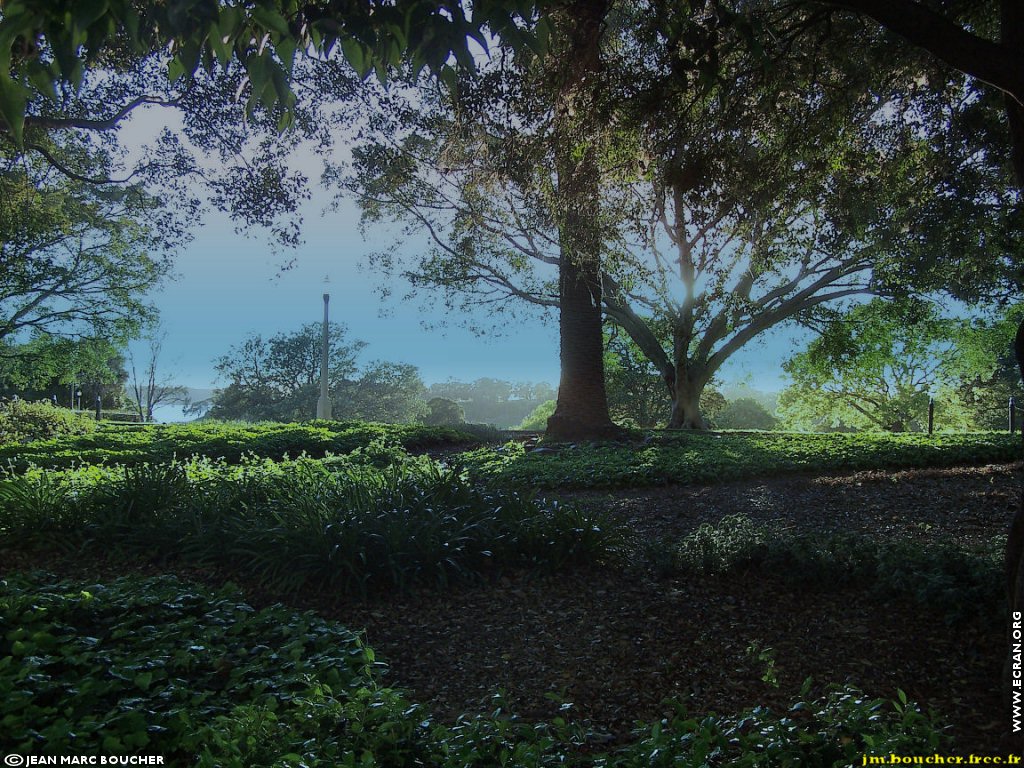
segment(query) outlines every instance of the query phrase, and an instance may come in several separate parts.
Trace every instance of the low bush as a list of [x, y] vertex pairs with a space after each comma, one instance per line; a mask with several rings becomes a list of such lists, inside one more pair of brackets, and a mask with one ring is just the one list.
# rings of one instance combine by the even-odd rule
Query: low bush
[[0, 447], [0, 465], [22, 471], [33, 465], [48, 468], [65, 468], [87, 464], [116, 464], [125, 465], [167, 462], [176, 459], [203, 457], [234, 463], [247, 456], [277, 459], [301, 456], [322, 457], [329, 454], [342, 454], [374, 444], [408, 450], [476, 442], [473, 436], [453, 428], [406, 425], [319, 421], [301, 424], [271, 423], [258, 424], [206, 422], [160, 425], [104, 425], [92, 434], [35, 442], [15, 447]]
[[550, 723], [525, 723], [498, 707], [489, 715], [463, 716], [452, 726], [433, 723], [426, 709], [409, 702], [403, 694], [377, 685], [374, 656], [355, 635], [333, 623], [276, 607], [255, 611], [226, 588], [215, 593], [170, 579], [118, 579], [106, 586], [71, 583], [38, 577], [0, 581], [0, 619], [8, 629], [0, 642], [0, 743], [21, 755], [158, 754], [170, 765], [260, 768], [267, 766], [387, 766], [432, 765], [441, 768], [480, 768], [496, 766], [619, 768], [794, 765], [843, 766], [859, 764], [862, 755], [934, 754], [947, 746], [938, 728], [901, 694], [896, 703], [867, 698], [852, 688], [834, 689], [821, 699], [800, 701], [782, 715], [760, 708], [733, 717], [689, 716], [680, 706], [673, 717], [637, 729], [635, 741], [611, 752], [601, 751], [585, 727], [557, 718]]
[[867, 469], [948, 466], [1015, 461], [1022, 455], [1020, 438], [1006, 433], [943, 434], [930, 436], [919, 434], [867, 434], [727, 433], [661, 432], [633, 442], [547, 446], [527, 452], [520, 443], [511, 442], [497, 450], [485, 446], [459, 455], [460, 465], [477, 477], [532, 487], [569, 489], [635, 487], [675, 483], [711, 483], [740, 478], [798, 472], [822, 472]]
[[101, 421], [112, 422], [116, 422], [126, 424], [140, 424], [140, 417], [137, 411], [125, 410], [107, 410], [101, 410]]
[[31, 402], [20, 400], [0, 400], [0, 453], [15, 455], [22, 450], [22, 445], [34, 441], [43, 441], [61, 437], [91, 434], [96, 428], [96, 421], [83, 413], [56, 406], [47, 401]]
[[537, 430], [542, 431], [547, 428], [547, 421], [553, 414], [557, 404], [557, 400], [549, 400], [540, 404], [517, 425], [514, 429], [528, 431]]
[[730, 515], [714, 525], [702, 524], [677, 545], [670, 566], [678, 572], [699, 576], [757, 573], [803, 589], [831, 589], [853, 585], [865, 586], [878, 598], [904, 597], [931, 607], [951, 620], [988, 619], [997, 615], [1003, 605], [1002, 552], [998, 546], [985, 551], [969, 551], [948, 543], [923, 545], [910, 541], [879, 541], [862, 535], [802, 536], [782, 535], [741, 515]]
[[[654, 724], [638, 743], [627, 748], [608, 768], [665, 768], [709, 766], [832, 766], [836, 768], [857, 765], [867, 756], [888, 756], [894, 754], [936, 754], [949, 742], [928, 717], [901, 692], [896, 702], [868, 698], [853, 687], [832, 688], [823, 699], [797, 702], [782, 716], [760, 707], [736, 717], [689, 718], [681, 708], [676, 717]], [[805, 684], [802, 695], [807, 696], [809, 685]]]
[[343, 457], [333, 461], [302, 460], [277, 464], [262, 460], [229, 467], [208, 462], [87, 469], [63, 474], [38, 470], [0, 481], [0, 545], [45, 549], [92, 550], [119, 556], [218, 565], [258, 579], [276, 590], [291, 591], [311, 582], [327, 588], [363, 591], [386, 585], [397, 586], [472, 578], [503, 568], [526, 565], [556, 568], [577, 562], [612, 558], [624, 541], [623, 529], [604, 516], [510, 491], [482, 489], [424, 457], [380, 470]]

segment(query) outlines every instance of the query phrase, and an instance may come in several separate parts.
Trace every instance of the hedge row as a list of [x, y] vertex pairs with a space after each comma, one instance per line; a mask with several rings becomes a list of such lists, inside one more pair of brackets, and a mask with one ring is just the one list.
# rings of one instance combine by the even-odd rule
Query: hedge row
[[89, 434], [72, 435], [18, 445], [0, 446], [0, 464], [21, 471], [32, 465], [48, 468], [64, 468], [88, 464], [134, 465], [200, 457], [215, 459], [234, 463], [246, 456], [276, 459], [301, 456], [322, 457], [328, 454], [342, 454], [374, 444], [394, 445], [413, 450], [439, 446], [471, 443], [475, 439], [469, 434], [450, 427], [319, 421], [300, 424], [208, 422], [160, 425], [102, 425]]

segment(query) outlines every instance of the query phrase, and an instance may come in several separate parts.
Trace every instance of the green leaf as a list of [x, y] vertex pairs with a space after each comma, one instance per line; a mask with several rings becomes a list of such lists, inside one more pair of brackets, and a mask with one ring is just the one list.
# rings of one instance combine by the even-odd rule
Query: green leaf
[[448, 89], [453, 94], [457, 93], [458, 83], [458, 78], [456, 72], [450, 66], [444, 66], [437, 75], [439, 79]]
[[211, 30], [208, 40], [210, 46], [221, 65], [227, 65], [231, 60], [233, 56], [233, 48], [230, 42], [230, 37], [223, 33], [219, 25], [214, 25]]
[[295, 121], [294, 110], [288, 109], [283, 112], [278, 120], [277, 129], [279, 133], [283, 133], [292, 127]]
[[37, 91], [52, 100], [56, 100], [58, 96], [55, 79], [53, 74], [48, 68], [43, 66], [37, 61], [32, 61], [26, 69], [29, 82], [33, 85]]
[[240, 7], [232, 5], [228, 5], [220, 8], [218, 20], [215, 27], [223, 37], [229, 38], [227, 44], [231, 45], [233, 41], [238, 35], [245, 22], [244, 12]]
[[153, 679], [153, 674], [150, 670], [146, 672], [140, 673], [133, 678], [134, 684], [143, 690], [147, 690], [151, 684]]
[[167, 72], [168, 80], [173, 83], [176, 82], [184, 76], [185, 72], [185, 68], [179, 58], [175, 57], [168, 62]]
[[91, 26], [105, 15], [106, 15], [109, 9], [109, 4], [108, 0], [77, 0], [72, 6], [71, 16], [73, 24], [80, 29], [85, 29]]
[[5, 72], [0, 72], [0, 117], [10, 130], [15, 143], [19, 147], [23, 146], [24, 119], [29, 95], [24, 86], [10, 79]]
[[285, 38], [275, 44], [275, 50], [279, 57], [286, 72], [290, 73], [293, 69], [297, 47], [296, 43], [293, 39]]
[[369, 72], [371, 68], [363, 45], [353, 38], [349, 37], [341, 38], [340, 43], [344, 57], [361, 78], [365, 78]]
[[289, 35], [289, 29], [287, 21], [282, 16], [272, 9], [262, 6], [258, 6], [252, 10], [252, 19], [264, 29], [285, 36]]

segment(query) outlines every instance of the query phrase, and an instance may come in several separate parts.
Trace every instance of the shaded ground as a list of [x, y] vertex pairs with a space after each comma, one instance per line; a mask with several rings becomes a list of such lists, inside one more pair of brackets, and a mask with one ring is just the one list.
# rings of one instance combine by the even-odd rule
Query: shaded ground
[[[488, 585], [381, 597], [367, 604], [328, 594], [306, 593], [292, 604], [314, 608], [354, 628], [365, 627], [368, 643], [390, 664], [389, 683], [410, 689], [412, 699], [430, 704], [440, 718], [494, 709], [493, 693], [504, 689], [511, 708], [525, 718], [551, 718], [563, 701], [611, 740], [625, 737], [635, 720], [660, 717], [665, 697], [679, 698], [694, 712], [733, 712], [759, 704], [782, 708], [794, 701], [805, 678], [814, 677], [816, 694], [828, 683], [854, 683], [871, 695], [895, 698], [898, 687], [952, 725], [958, 752], [997, 754], [1009, 721], [999, 693], [1005, 626], [952, 626], [920, 605], [898, 602], [882, 604], [853, 590], [795, 591], [774, 580], [738, 577], [697, 583], [658, 577], [640, 568], [607, 568], [556, 575], [508, 574]], [[646, 539], [682, 536], [699, 524], [736, 512], [795, 531], [858, 531], [883, 538], [954, 539], [976, 546], [1002, 537], [1019, 501], [1019, 466], [1003, 465], [979, 468], [859, 473], [841, 476], [743, 481], [708, 487], [678, 487], [567, 495], [583, 504], [607, 506]], [[46, 564], [56, 568], [118, 570], [124, 565], [93, 566], [65, 561]], [[5, 553], [0, 570], [27, 565], [16, 553]], [[251, 596], [257, 603], [270, 599], [253, 590]]]
[[[952, 724], [959, 750], [994, 754], [1008, 725], [999, 691], [1005, 627], [949, 626], [922, 606], [908, 602], [882, 604], [852, 590], [794, 593], [792, 588], [771, 580], [735, 579], [693, 583], [641, 572], [602, 569], [557, 576], [516, 575], [495, 585], [440, 595], [428, 592], [361, 605], [333, 605], [328, 610], [353, 626], [366, 626], [368, 643], [392, 664], [392, 682], [410, 688], [419, 700], [432, 702], [442, 717], [493, 707], [489, 697], [500, 687], [523, 717], [550, 718], [559, 708], [555, 699], [573, 703], [573, 710], [613, 737], [625, 736], [634, 720], [660, 717], [665, 697], [679, 697], [693, 712], [732, 712], [760, 704], [783, 707], [794, 702], [806, 677], [813, 677], [818, 691], [827, 683], [853, 683], [872, 695], [895, 698], [898, 687]], [[861, 473], [827, 477], [790, 477], [693, 488], [679, 487], [565, 495], [585, 504], [606, 506], [631, 524], [643, 538], [680, 537], [701, 523], [737, 513], [799, 532], [855, 531], [886, 538], [945, 539], [977, 545], [1003, 536], [1019, 501], [1019, 467], [1003, 465], [978, 468]], [[778, 687], [764, 681], [768, 661], [758, 659], [757, 649], [770, 648]]]
[[1019, 464], [1001, 464], [975, 467], [889, 471], [878, 470], [826, 476], [785, 476], [774, 479], [746, 480], [701, 487], [662, 487], [611, 492], [583, 492], [561, 495], [578, 503], [609, 508], [645, 537], [681, 537], [703, 522], [714, 522], [729, 514], [742, 513], [757, 521], [796, 531], [824, 533], [853, 532], [883, 538], [904, 537], [923, 541], [952, 540], [973, 546], [1004, 534], [1020, 500], [1021, 482]]

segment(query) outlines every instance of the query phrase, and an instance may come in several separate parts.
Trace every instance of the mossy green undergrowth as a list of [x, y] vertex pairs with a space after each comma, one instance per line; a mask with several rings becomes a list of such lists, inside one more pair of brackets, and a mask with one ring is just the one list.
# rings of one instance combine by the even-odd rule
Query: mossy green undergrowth
[[526, 451], [520, 443], [511, 442], [497, 450], [485, 446], [459, 454], [459, 464], [474, 476], [498, 482], [545, 488], [573, 489], [635, 487], [676, 483], [712, 483], [728, 480], [785, 473], [975, 465], [1018, 460], [1023, 452], [1020, 437], [1002, 433], [940, 434], [935, 435], [878, 433], [830, 434], [750, 432], [690, 433], [659, 433], [629, 442], [568, 445], [554, 445], [539, 451]]
[[828, 535], [780, 531], [742, 515], [728, 515], [716, 523], [703, 523], [678, 542], [659, 542], [648, 547], [649, 557], [660, 571], [681, 574], [700, 579], [709, 577], [742, 578], [760, 577], [775, 580], [794, 589], [816, 591], [857, 588], [879, 600], [907, 599], [925, 606], [948, 621], [997, 622], [1005, 606], [1003, 583], [1005, 536], [970, 550], [950, 541], [926, 543], [909, 540], [879, 539], [852, 533]]

